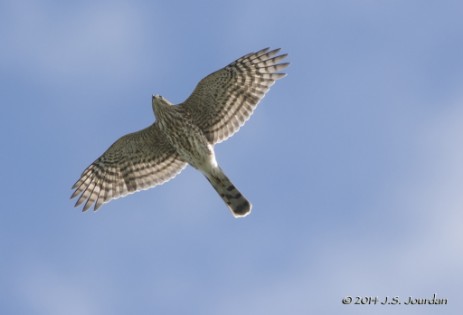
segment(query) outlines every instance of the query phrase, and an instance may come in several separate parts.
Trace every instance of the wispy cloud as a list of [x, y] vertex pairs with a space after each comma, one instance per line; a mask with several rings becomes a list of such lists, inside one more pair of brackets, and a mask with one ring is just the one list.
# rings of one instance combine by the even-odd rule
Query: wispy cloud
[[37, 80], [54, 82], [65, 79], [76, 79], [93, 78], [103, 75], [107, 79], [115, 74], [124, 75], [129, 75], [138, 60], [140, 44], [143, 34], [140, 22], [140, 11], [133, 6], [126, 5], [121, 2], [116, 2], [110, 6], [99, 3], [87, 6], [48, 6], [36, 1], [10, 1], [5, 7], [2, 15], [6, 20], [1, 23], [9, 25], [2, 30], [5, 42], [2, 54], [1, 68], [34, 76]]

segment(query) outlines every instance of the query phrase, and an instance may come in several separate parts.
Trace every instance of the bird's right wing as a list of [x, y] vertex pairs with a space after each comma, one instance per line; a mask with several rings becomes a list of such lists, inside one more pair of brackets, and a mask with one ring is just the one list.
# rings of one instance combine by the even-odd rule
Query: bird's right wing
[[75, 206], [79, 205], [86, 201], [82, 211], [85, 211], [95, 203], [94, 210], [98, 209], [102, 204], [134, 192], [150, 188], [163, 183], [173, 178], [185, 168], [186, 163], [179, 158], [175, 150], [168, 142], [160, 131], [158, 125], [155, 123], [149, 127], [124, 136], [119, 139], [100, 157], [84, 170], [80, 178], [73, 186], [74, 192], [70, 198], [80, 195]]

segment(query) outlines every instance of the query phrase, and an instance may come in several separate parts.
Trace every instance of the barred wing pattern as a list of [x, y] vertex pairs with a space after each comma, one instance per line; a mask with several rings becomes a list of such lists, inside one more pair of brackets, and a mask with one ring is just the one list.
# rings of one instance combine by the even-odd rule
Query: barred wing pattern
[[134, 192], [150, 188], [163, 183], [173, 178], [185, 168], [186, 163], [180, 160], [175, 150], [164, 137], [155, 123], [149, 127], [122, 137], [118, 140], [100, 157], [87, 168], [73, 187], [74, 191], [71, 198], [81, 195], [77, 200], [76, 207], [85, 202], [83, 209], [84, 212], [94, 204], [94, 210], [98, 209], [102, 204]]
[[245, 55], [234, 62], [202, 79], [188, 99], [180, 105], [188, 112], [193, 121], [205, 134], [208, 140], [212, 144], [224, 141], [237, 132], [242, 125], [247, 121], [261, 100], [276, 80], [283, 78], [286, 74], [277, 72], [287, 67], [289, 63], [278, 63], [288, 55], [286, 54], [277, 55], [280, 49], [271, 50], [268, 48]]

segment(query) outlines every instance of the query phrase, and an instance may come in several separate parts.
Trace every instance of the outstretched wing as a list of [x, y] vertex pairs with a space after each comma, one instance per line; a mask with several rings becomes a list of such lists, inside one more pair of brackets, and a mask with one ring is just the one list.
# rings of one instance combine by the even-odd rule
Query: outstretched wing
[[179, 105], [189, 113], [193, 120], [205, 134], [209, 142], [214, 144], [225, 140], [234, 134], [250, 117], [260, 101], [277, 79], [283, 78], [286, 74], [277, 72], [287, 67], [289, 63], [278, 63], [288, 55], [286, 54], [277, 55], [280, 49], [271, 50], [268, 48], [245, 55], [227, 66], [209, 75], [200, 81], [193, 92], [185, 102]]
[[171, 179], [181, 172], [186, 165], [178, 156], [175, 150], [166, 140], [155, 123], [149, 127], [134, 133], [126, 135], [117, 140], [107, 151], [87, 168], [73, 187], [74, 191], [71, 198], [81, 195], [74, 206], [78, 206], [86, 201], [82, 211], [85, 211], [95, 203], [94, 210], [98, 209], [102, 204], [131, 193], [159, 185]]

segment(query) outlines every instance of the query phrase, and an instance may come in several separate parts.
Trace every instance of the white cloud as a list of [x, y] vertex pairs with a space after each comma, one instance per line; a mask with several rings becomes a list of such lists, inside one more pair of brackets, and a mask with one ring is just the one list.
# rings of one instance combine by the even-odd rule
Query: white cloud
[[24, 2], [11, 2], [4, 13], [9, 19], [2, 22], [7, 25], [3, 31], [6, 42], [4, 46], [2, 68], [10, 69], [16, 72], [20, 70], [40, 80], [49, 80], [53, 81], [76, 77], [80, 79], [84, 77], [91, 78], [106, 70], [112, 77], [116, 74], [129, 75], [137, 61], [138, 51], [142, 38], [142, 27], [140, 21], [140, 12], [133, 7], [116, 2], [111, 5], [97, 4], [83, 7], [79, 6], [48, 7], [34, 1]]
[[36, 260], [34, 265], [29, 265], [16, 280], [16, 287], [12, 289], [19, 295], [19, 299], [22, 303], [22, 308], [34, 314], [55, 315], [67, 314], [71, 315], [84, 314], [92, 315], [101, 314], [103, 309], [101, 303], [105, 301], [104, 295], [108, 293], [109, 286], [101, 291], [99, 295], [89, 289], [82, 280], [89, 277], [77, 277], [71, 274], [67, 271], [63, 272], [59, 272], [50, 268], [52, 266], [41, 266]]

